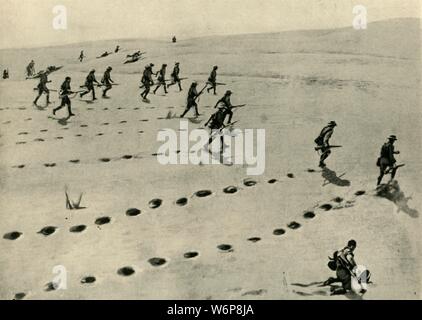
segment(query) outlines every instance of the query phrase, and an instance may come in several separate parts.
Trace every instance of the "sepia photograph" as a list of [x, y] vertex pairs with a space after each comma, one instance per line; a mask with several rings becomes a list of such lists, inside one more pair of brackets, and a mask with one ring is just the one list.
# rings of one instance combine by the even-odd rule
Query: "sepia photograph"
[[[163, 313], [193, 318], [212, 314], [249, 316], [257, 313], [253, 300], [422, 300], [422, 275], [421, 215], [422, 209], [421, 0], [90, 0], [1, 0], [0, 13], [0, 300], [171, 300]], [[187, 301], [211, 302], [210, 307], [193, 307]]]

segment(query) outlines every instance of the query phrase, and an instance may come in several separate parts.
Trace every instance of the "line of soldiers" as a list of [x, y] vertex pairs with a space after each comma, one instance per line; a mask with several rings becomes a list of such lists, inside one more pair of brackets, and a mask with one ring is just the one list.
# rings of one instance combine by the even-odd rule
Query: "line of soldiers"
[[[391, 135], [386, 139], [388, 140], [381, 148], [380, 155], [377, 160], [376, 165], [379, 167], [380, 173], [377, 180], [377, 185], [380, 185], [384, 175], [388, 174], [392, 175], [390, 181], [394, 180], [397, 170], [401, 167], [405, 165], [403, 164], [397, 165], [394, 155], [400, 153], [399, 151], [395, 151], [394, 144], [397, 139], [396, 135]], [[332, 136], [334, 129], [337, 125], [335, 121], [330, 121], [321, 131], [319, 135], [315, 140], [316, 145], [318, 146], [314, 149], [320, 152], [320, 159], [319, 166], [322, 168], [326, 167], [325, 161], [331, 153], [331, 148], [342, 147], [335, 145], [331, 145], [329, 141]]]

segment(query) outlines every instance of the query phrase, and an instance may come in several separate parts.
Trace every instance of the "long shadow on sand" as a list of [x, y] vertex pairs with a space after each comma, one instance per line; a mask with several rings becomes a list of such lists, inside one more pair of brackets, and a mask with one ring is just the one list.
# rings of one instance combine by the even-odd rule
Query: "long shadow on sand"
[[350, 181], [346, 179], [342, 179], [340, 178], [346, 174], [347, 173], [344, 173], [338, 176], [337, 175], [335, 171], [329, 169], [329, 168], [326, 167], [322, 169], [322, 176], [324, 180], [323, 186], [330, 184], [330, 183], [338, 186], [345, 187], [350, 186]]
[[[303, 288], [307, 288], [316, 287], [313, 289], [320, 288], [311, 292], [298, 291], [294, 290], [293, 291], [295, 294], [306, 297], [307, 296], [329, 296], [331, 292], [335, 290], [336, 289], [341, 288], [341, 285], [334, 284], [334, 283], [329, 285], [330, 290], [323, 290], [328, 286], [324, 286], [324, 281], [319, 281], [321, 282], [312, 282], [308, 284], [296, 283], [291, 283], [292, 286], [295, 286]], [[352, 292], [349, 292], [343, 295], [350, 300], [362, 300], [362, 296], [356, 294]]]
[[409, 215], [410, 217], [415, 218], [419, 217], [419, 212], [415, 209], [409, 208], [408, 201], [413, 197], [406, 197], [404, 193], [401, 190], [398, 182], [395, 180], [388, 184], [382, 184], [377, 187], [376, 192], [376, 196], [385, 198], [393, 202], [398, 208], [398, 212], [402, 211]]
[[68, 124], [68, 122], [67, 122], [70, 118], [71, 117], [58, 118], [51, 116], [48, 117], [51, 119], [56, 120], [59, 124], [64, 126]]

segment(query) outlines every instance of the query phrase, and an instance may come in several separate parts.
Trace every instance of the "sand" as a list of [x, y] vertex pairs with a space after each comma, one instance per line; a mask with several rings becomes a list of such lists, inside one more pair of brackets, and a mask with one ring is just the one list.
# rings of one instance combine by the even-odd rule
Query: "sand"
[[[0, 171], [2, 194], [0, 202], [0, 299], [358, 299], [355, 295], [330, 297], [330, 287], [318, 287], [317, 283], [335, 275], [327, 268], [328, 256], [354, 238], [357, 242], [356, 260], [370, 269], [373, 281], [363, 299], [421, 299], [421, 268], [420, 213], [422, 208], [421, 185], [420, 38], [419, 19], [396, 19], [369, 24], [368, 30], [339, 29], [199, 38], [172, 43], [147, 40], [101, 41], [85, 44], [33, 49], [0, 50], [0, 66], [10, 68], [10, 79], [0, 81]], [[232, 103], [248, 105], [234, 112], [237, 128], [266, 129], [266, 170], [261, 176], [248, 176], [243, 165], [159, 165], [155, 155], [160, 145], [156, 138], [160, 128], [179, 129], [179, 119], [165, 119], [169, 112], [180, 114], [183, 110], [190, 80], [205, 82], [213, 65], [219, 65], [218, 81], [228, 84], [218, 88], [218, 98], [227, 89], [233, 90]], [[50, 76], [49, 88], [58, 88], [66, 76], [72, 76], [72, 89], [79, 89], [89, 69], [96, 68], [98, 80], [108, 65], [113, 66], [112, 77], [119, 85], [109, 92], [111, 99], [100, 99], [91, 105], [77, 97], [72, 100], [75, 117], [65, 120], [67, 112], [64, 108], [52, 119], [51, 107], [43, 109], [32, 106], [37, 80], [24, 80], [25, 65], [35, 59], [37, 71], [53, 64], [65, 66]], [[167, 62], [170, 71], [175, 61], [180, 61], [184, 92], [180, 93], [174, 85], [167, 96], [150, 95], [151, 104], [140, 102], [138, 85], [144, 65], [153, 61], [156, 68]], [[375, 164], [381, 146], [390, 134], [397, 135], [398, 162], [407, 164], [398, 171], [396, 179], [402, 194], [378, 196], [375, 187], [378, 170]], [[344, 147], [334, 150], [327, 162], [327, 170], [321, 172], [313, 142], [322, 127], [331, 120], [338, 122], [331, 142]], [[67, 288], [56, 290], [49, 284], [57, 276], [52, 269], [59, 264], [67, 270]], [[200, 100], [199, 109], [204, 120], [212, 113], [217, 97], [206, 93]], [[80, 210], [66, 210], [64, 193], [66, 186], [73, 201], [83, 192]], [[147, 51], [145, 60], [124, 65], [125, 55], [138, 50]], [[111, 51], [118, 42], [123, 51], [102, 59], [94, 58], [106, 50]], [[82, 64], [76, 59], [83, 48], [87, 57]], [[210, 189], [211, 194], [199, 198], [195, 192]], [[252, 179], [257, 183], [246, 187], [244, 179]], [[202, 124], [190, 123], [190, 129], [200, 128]], [[52, 100], [58, 105], [58, 95], [52, 92]], [[227, 186], [235, 186], [231, 193], [223, 192]]]

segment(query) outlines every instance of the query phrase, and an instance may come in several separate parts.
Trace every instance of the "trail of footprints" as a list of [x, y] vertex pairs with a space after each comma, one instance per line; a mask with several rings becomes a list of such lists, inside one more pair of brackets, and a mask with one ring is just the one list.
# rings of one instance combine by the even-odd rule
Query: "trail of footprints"
[[[318, 204], [313, 208], [327, 211], [345, 208], [353, 206], [355, 200], [346, 201], [340, 197], [336, 197], [329, 202], [338, 204], [325, 203], [321, 205]], [[275, 228], [272, 233], [275, 236], [281, 236], [285, 235], [288, 229], [293, 230], [299, 229], [302, 225], [296, 221], [290, 221], [285, 228]], [[135, 268], [131, 266], [123, 266], [116, 270], [117, 275], [124, 277], [132, 276], [136, 273]], [[58, 231], [60, 227], [54, 226], [45, 226], [36, 233], [45, 237], [49, 237]], [[147, 260], [152, 267], [161, 267], [168, 264], [168, 259], [161, 257], [153, 257]], [[4, 234], [3, 239], [14, 241], [20, 239], [24, 233], [17, 231], [13, 231], [8, 233]], [[107, 216], [102, 216], [95, 219], [94, 224], [98, 227], [111, 223], [112, 218]], [[231, 244], [223, 243], [216, 246], [219, 252], [226, 253], [234, 252], [234, 248]], [[149, 201], [148, 206], [151, 209], [158, 209], [163, 203], [163, 199], [156, 198]], [[96, 277], [92, 275], [85, 275], [80, 281], [81, 284], [86, 285], [92, 284], [96, 282]], [[69, 233], [82, 233], [87, 229], [87, 225], [76, 225], [69, 228]], [[140, 209], [136, 208], [128, 208], [125, 213], [127, 217], [136, 217], [142, 213]], [[214, 194], [211, 190], [204, 189], [193, 193], [198, 198], [203, 198]], [[241, 189], [235, 186], [228, 186], [222, 189], [223, 193], [229, 195], [234, 194]], [[187, 260], [199, 257], [199, 252], [195, 251], [184, 252], [182, 257]], [[315, 210], [308, 210], [304, 212], [302, 217], [306, 220], [314, 219], [316, 216]], [[248, 178], [243, 180], [244, 187], [253, 187], [259, 183], [255, 180]], [[188, 204], [188, 198], [183, 197], [176, 200], [174, 204], [178, 206], [184, 206]], [[44, 286], [44, 291], [53, 291], [57, 289], [57, 284], [50, 282]], [[255, 236], [245, 239], [251, 243], [258, 243], [263, 238]], [[20, 300], [25, 298], [27, 294], [23, 292], [15, 293], [14, 300]], [[363, 190], [355, 191], [355, 197], [363, 196], [366, 192]], [[272, 184], [276, 183], [278, 179], [271, 179], [266, 182]], [[288, 173], [287, 178], [294, 178], [294, 174]]]

